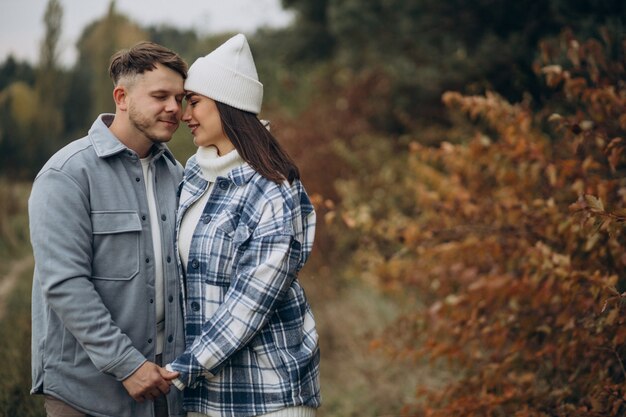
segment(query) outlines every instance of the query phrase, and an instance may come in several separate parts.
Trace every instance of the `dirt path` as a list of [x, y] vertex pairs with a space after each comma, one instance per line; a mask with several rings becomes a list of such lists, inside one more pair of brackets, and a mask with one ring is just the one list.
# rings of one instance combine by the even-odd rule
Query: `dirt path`
[[19, 278], [28, 268], [32, 268], [34, 260], [31, 254], [14, 262], [8, 272], [4, 277], [0, 277], [0, 321], [4, 314], [7, 299]]

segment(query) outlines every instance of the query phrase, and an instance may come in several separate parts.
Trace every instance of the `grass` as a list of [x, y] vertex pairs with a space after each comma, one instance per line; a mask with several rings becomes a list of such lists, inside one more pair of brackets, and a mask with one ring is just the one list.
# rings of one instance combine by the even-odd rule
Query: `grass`
[[4, 365], [0, 367], [0, 416], [15, 417], [45, 417], [42, 398], [29, 395], [31, 381], [30, 358], [31, 331], [30, 312], [30, 299], [32, 276], [32, 269], [27, 269], [20, 277], [11, 295], [7, 300], [7, 305], [2, 319], [0, 323], [0, 357], [3, 361]]
[[444, 371], [429, 364], [389, 357], [384, 351], [370, 349], [371, 341], [380, 336], [383, 330], [401, 314], [405, 308], [397, 300], [385, 296], [358, 278], [352, 279], [341, 278], [327, 266], [316, 266], [311, 269], [305, 268], [301, 280], [313, 309], [320, 336], [322, 405], [317, 417], [382, 417], [399, 416], [404, 404], [416, 402], [416, 386], [426, 381], [433, 385], [441, 385]]
[[[33, 270], [27, 267], [20, 275], [9, 296], [5, 298], [6, 303], [0, 323], [0, 354], [3, 364], [0, 368], [0, 417], [32, 417], [45, 416], [42, 398], [29, 395], [31, 380], [30, 357], [31, 333], [30, 310], [30, 299]], [[0, 177], [0, 281], [13, 265], [13, 261], [19, 260], [30, 252], [27, 207], [27, 201], [31, 186], [29, 183], [15, 183]]]
[[28, 197], [30, 193], [31, 183], [16, 183], [0, 177], [0, 261], [0, 276], [4, 275], [10, 267], [10, 260], [17, 258], [24, 254], [30, 250], [27, 205]]

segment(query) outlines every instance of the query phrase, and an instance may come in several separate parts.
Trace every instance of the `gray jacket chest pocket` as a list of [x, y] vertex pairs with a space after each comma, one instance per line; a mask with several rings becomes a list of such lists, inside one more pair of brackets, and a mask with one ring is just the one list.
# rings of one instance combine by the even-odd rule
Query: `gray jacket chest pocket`
[[134, 211], [95, 211], [91, 213], [93, 242], [92, 269], [92, 278], [110, 280], [130, 280], [139, 273], [139, 259], [141, 224], [138, 213]]

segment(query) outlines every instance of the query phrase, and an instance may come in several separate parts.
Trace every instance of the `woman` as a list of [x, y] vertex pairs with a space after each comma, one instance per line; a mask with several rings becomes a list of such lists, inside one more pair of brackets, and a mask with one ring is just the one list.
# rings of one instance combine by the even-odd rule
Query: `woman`
[[186, 352], [166, 367], [181, 374], [174, 384], [185, 391], [185, 406], [191, 416], [237, 416], [312, 417], [320, 403], [319, 380], [319, 351], [314, 319], [297, 276], [312, 248], [315, 225], [315, 211], [300, 181], [297, 167], [257, 117], [261, 107], [263, 91], [246, 38], [239, 33], [210, 54], [197, 60], [191, 67], [185, 84], [187, 105], [182, 119], [190, 126], [198, 151], [186, 164], [180, 199], [177, 223], [179, 256], [184, 269]]

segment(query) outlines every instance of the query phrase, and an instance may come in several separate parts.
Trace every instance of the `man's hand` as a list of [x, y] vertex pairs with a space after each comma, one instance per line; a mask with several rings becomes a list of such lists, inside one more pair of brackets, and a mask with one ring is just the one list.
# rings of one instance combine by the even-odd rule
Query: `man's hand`
[[153, 400], [163, 394], [168, 394], [170, 387], [170, 381], [178, 377], [179, 373], [168, 371], [152, 362], [147, 361], [143, 364], [132, 374], [124, 380], [122, 382], [129, 395], [138, 402], [142, 402], [145, 400]]

